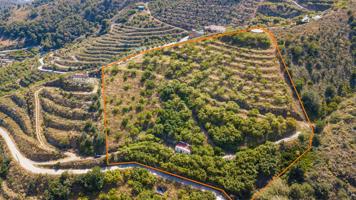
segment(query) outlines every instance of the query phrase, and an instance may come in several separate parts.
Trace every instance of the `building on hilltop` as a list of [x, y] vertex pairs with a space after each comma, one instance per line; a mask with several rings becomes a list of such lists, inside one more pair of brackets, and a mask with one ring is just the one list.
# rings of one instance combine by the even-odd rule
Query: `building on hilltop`
[[305, 15], [301, 21], [301, 23], [309, 23], [310, 21], [310, 19], [308, 15]]
[[140, 11], [144, 11], [145, 10], [145, 6], [144, 5], [141, 5], [137, 6], [137, 9]]
[[178, 142], [175, 147], [175, 151], [178, 153], [189, 154], [191, 154], [191, 150], [190, 145], [184, 142]]
[[224, 26], [214, 25], [208, 25], [210, 26], [205, 26], [204, 29], [206, 32], [218, 33], [222, 33], [226, 31], [226, 28]]

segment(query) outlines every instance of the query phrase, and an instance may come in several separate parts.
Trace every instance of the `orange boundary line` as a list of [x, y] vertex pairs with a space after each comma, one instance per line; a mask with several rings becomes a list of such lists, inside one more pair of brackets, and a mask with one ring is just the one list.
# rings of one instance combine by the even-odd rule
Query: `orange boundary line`
[[286, 64], [279, 48], [277, 40], [274, 34], [269, 30], [263, 27], [252, 27], [247, 29], [228, 32], [211, 35], [197, 38], [186, 41], [168, 45], [149, 49], [134, 53], [116, 61], [101, 67], [102, 88], [101, 89], [103, 101], [103, 119], [105, 135], [106, 149], [106, 162], [108, 166], [119, 165], [132, 164], [147, 168], [178, 178], [200, 185], [204, 186], [217, 191], [224, 195], [228, 200], [233, 200], [223, 189], [198, 181], [182, 176], [173, 173], [157, 168], [153, 167], [137, 162], [115, 162], [111, 163], [109, 162], [108, 141], [108, 135], [105, 129], [107, 127], [106, 110], [105, 82], [104, 69], [120, 63], [125, 62], [136, 56], [143, 55], [147, 53], [168, 48], [170, 48], [186, 44], [196, 43], [199, 42], [222, 37], [250, 31], [253, 29], [260, 29], [267, 33], [271, 40], [274, 47], [277, 51], [277, 55], [282, 62], [285, 71], [296, 95], [302, 110], [304, 116], [311, 129], [312, 133], [309, 138], [309, 143], [307, 149], [278, 174], [272, 177], [272, 179], [262, 188], [253, 194], [251, 199], [255, 199], [272, 184], [275, 179], [283, 175], [296, 163], [306, 154], [312, 149], [312, 142], [314, 135], [314, 127], [311, 122], [308, 116], [303, 103], [294, 83], [294, 82]]

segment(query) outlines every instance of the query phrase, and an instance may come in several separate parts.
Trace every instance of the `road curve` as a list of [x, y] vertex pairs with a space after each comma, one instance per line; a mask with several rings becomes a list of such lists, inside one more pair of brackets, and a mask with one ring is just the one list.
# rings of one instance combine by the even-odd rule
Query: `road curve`
[[38, 68], [39, 71], [46, 72], [61, 74], [65, 74], [67, 72], [58, 71], [47, 69], [45, 69], [43, 68], [45, 64], [44, 61], [44, 57], [42, 57], [38, 60], [40, 64], [40, 66]]
[[[16, 145], [11, 138], [6, 130], [0, 127], [0, 135], [4, 140], [11, 154], [15, 161], [19, 163], [21, 167], [30, 172], [37, 174], [59, 175], [66, 172], [73, 174], [82, 174], [87, 173], [91, 169], [65, 169], [67, 170], [61, 169], [53, 169], [43, 168], [36, 166], [44, 163], [33, 161], [25, 157], [19, 150]], [[101, 169], [103, 172], [111, 170], [121, 169], [127, 169], [137, 167], [145, 168], [146, 169], [151, 173], [156, 176], [185, 185], [190, 186], [196, 189], [208, 191], [212, 191], [215, 195], [217, 200], [225, 200], [225, 198], [219, 191], [209, 188], [205, 186], [199, 185], [193, 182], [182, 179], [151, 169], [146, 168], [145, 167], [133, 164], [122, 164], [122, 165], [103, 167]]]
[[275, 142], [277, 144], [281, 143], [282, 142], [288, 142], [297, 138], [298, 138], [298, 137], [301, 133], [302, 132], [298, 131], [296, 132], [292, 135], [288, 137], [281, 139]]

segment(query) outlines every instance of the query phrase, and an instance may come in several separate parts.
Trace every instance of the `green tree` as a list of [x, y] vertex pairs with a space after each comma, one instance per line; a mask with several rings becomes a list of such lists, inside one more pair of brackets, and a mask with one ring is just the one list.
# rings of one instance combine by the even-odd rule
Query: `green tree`
[[305, 173], [303, 169], [299, 166], [294, 166], [296, 167], [293, 167], [290, 171], [288, 175], [288, 180], [289, 184], [293, 183], [297, 182], [295, 183], [300, 183], [304, 182], [304, 173]]
[[309, 91], [307, 92], [305, 92], [302, 96], [302, 100], [304, 104], [304, 106], [306, 110], [307, 111], [309, 116], [313, 119], [317, 118], [319, 116], [320, 108], [320, 101], [319, 97], [315, 92]]
[[301, 200], [299, 199], [308, 200], [312, 200], [314, 195], [314, 191], [312, 187], [307, 183], [303, 183], [305, 184], [293, 184], [290, 188], [289, 197], [293, 200]]
[[92, 170], [85, 174], [78, 177], [80, 185], [84, 188], [86, 192], [95, 192], [99, 191], [103, 188], [104, 184], [104, 173], [102, 173], [100, 167], [94, 167]]
[[105, 186], [106, 185], [117, 185], [121, 183], [123, 183], [123, 176], [120, 171], [121, 170], [111, 170], [113, 171], [109, 171], [105, 172], [104, 179]]
[[64, 173], [63, 175], [62, 173], [61, 178], [50, 181], [48, 188], [45, 192], [45, 199], [51, 200], [64, 199], [68, 199], [71, 191], [72, 183], [69, 177], [68, 178], [68, 174]]

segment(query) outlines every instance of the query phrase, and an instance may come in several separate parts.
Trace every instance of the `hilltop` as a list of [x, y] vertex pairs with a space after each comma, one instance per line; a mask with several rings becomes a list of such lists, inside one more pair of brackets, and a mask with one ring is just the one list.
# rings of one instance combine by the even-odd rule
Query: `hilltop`
[[[115, 21], [117, 15], [126, 16], [120, 12], [141, 1], [135, 0], [126, 0], [122, 1], [116, 0], [108, 1], [104, 0], [84, 1], [61, 0], [57, 1], [47, 0], [36, 0], [29, 4], [7, 8], [0, 15], [0, 33], [4, 38], [18, 41], [23, 46], [41, 45], [45, 50], [61, 48], [77, 39], [86, 36], [107, 33], [110, 29], [110, 24]], [[209, 25], [218, 25], [234, 27], [255, 24], [267, 24], [272, 26], [275, 24], [292, 24], [299, 20], [305, 15], [309, 14], [314, 15], [333, 6], [333, 0], [325, 0], [321, 3], [314, 1], [277, 1], [245, 0], [241, 1], [229, 0], [222, 1], [210, 0], [208, 2], [199, 0], [147, 0], [142, 2], [146, 5], [153, 17], [167, 24], [188, 30], [199, 29]]]

